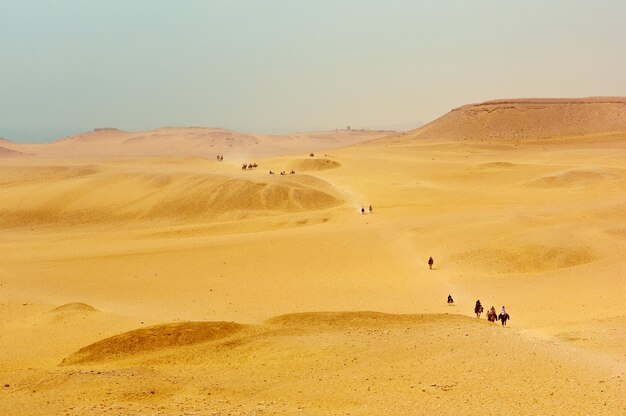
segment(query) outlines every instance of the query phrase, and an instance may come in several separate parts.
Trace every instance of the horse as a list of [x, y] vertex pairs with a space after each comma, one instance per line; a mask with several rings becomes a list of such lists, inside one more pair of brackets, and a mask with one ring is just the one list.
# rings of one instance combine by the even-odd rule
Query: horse
[[505, 312], [504, 314], [500, 313], [498, 316], [498, 321], [499, 319], [504, 327], [506, 325], [506, 321], [510, 319], [510, 318], [509, 314]]

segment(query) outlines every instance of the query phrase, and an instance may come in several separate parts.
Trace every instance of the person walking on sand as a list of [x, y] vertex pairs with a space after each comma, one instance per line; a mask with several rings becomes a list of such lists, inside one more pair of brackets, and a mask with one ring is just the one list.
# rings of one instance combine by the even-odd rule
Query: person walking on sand
[[454, 302], [454, 301], [451, 295], [449, 293], [447, 301], [448, 304], [453, 304]]
[[361, 212], [364, 216], [365, 214], [365, 209], [363, 205], [361, 208]]
[[475, 309], [474, 311], [476, 315], [477, 318], [479, 318], [483, 311], [484, 310], [482, 305], [481, 304], [480, 300], [477, 300], [475, 305]]
[[429, 269], [433, 270], [432, 269], [432, 267], [434, 263], [434, 261], [432, 257], [429, 257], [428, 261]]
[[369, 213], [372, 214], [373, 212], [373, 208], [371, 204], [369, 206]]

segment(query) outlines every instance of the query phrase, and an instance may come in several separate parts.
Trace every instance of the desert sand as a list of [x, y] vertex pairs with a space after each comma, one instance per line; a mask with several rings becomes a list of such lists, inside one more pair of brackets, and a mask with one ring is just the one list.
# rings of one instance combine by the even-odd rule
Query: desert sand
[[[42, 415], [487, 414], [614, 415], [626, 412], [626, 98], [500, 100], [460, 107], [416, 131], [388, 134], [325, 133], [318, 148], [307, 134], [251, 138], [232, 132], [196, 142], [181, 129], [150, 140], [134, 132], [98, 131], [46, 145], [0, 144], [8, 150], [0, 158], [0, 415]], [[486, 309], [505, 306], [512, 319], [504, 326], [474, 316], [473, 307], [478, 298]], [[253, 171], [240, 169], [252, 156], [259, 167]], [[372, 204], [374, 213], [362, 215], [359, 210]], [[436, 260], [432, 271], [426, 263], [430, 255]], [[221, 151], [225, 162], [214, 160]]]

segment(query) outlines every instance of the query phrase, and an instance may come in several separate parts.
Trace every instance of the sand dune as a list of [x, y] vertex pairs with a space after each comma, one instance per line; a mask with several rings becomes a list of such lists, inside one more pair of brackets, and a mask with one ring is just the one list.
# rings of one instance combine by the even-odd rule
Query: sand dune
[[78, 302], [73, 302], [71, 303], [65, 304], [54, 308], [52, 311], [56, 313], [67, 314], [77, 314], [88, 313], [97, 311], [97, 309], [90, 305], [84, 303]]
[[145, 352], [183, 346], [187, 346], [229, 337], [245, 328], [244, 326], [233, 323], [221, 322], [193, 322], [185, 323], [159, 325], [132, 331], [103, 340], [81, 349], [63, 361], [63, 365], [80, 364], [98, 361], [106, 361], [114, 359], [124, 358]]
[[78, 167], [23, 168], [18, 169], [6, 168], [12, 173], [5, 178], [11, 186], [0, 190], [0, 215], [3, 227], [18, 227], [39, 224], [66, 226], [70, 224], [105, 224], [113, 222], [133, 222], [162, 221], [170, 223], [185, 221], [212, 221], [228, 219], [239, 219], [279, 212], [307, 211], [332, 207], [341, 204], [341, 196], [327, 183], [317, 178], [305, 175], [274, 176], [253, 172], [240, 173], [234, 170], [230, 175], [208, 174], [195, 171], [186, 172], [134, 171], [112, 172], [86, 166]]
[[610, 172], [611, 171], [600, 169], [575, 169], [540, 177], [529, 182], [529, 186], [532, 186], [542, 188], [563, 187], [580, 186], [587, 186], [606, 181], [614, 180], [619, 178], [619, 176]]
[[577, 99], [534, 99], [496, 100], [462, 106], [418, 129], [401, 137], [449, 139], [458, 139], [462, 140], [473, 139], [487, 140], [494, 139], [510, 140], [541, 139], [566, 136], [582, 136], [587, 134], [606, 133], [617, 131], [626, 131], [626, 99], [622, 97], [594, 97]]
[[226, 161], [251, 162], [253, 158], [292, 154], [308, 154], [316, 151], [337, 148], [372, 139], [386, 136], [393, 132], [370, 130], [343, 130], [295, 133], [284, 135], [251, 134], [216, 128], [193, 127], [181, 128], [167, 127], [147, 131], [129, 132], [113, 128], [99, 128], [92, 131], [60, 139], [52, 143], [41, 144], [15, 145], [11, 149], [33, 153], [43, 157], [69, 159], [86, 158], [99, 159], [148, 157], [200, 157], [215, 160], [217, 154], [223, 155]]
[[[43, 407], [54, 413], [67, 409], [75, 413], [97, 413], [114, 412], [131, 415], [162, 411], [195, 413], [238, 414], [326, 414], [330, 413], [393, 414], [420, 412], [446, 414], [473, 412], [516, 413], [532, 412], [554, 414], [568, 413], [619, 414], [624, 409], [623, 383], [605, 362], [577, 353], [575, 349], [564, 351], [548, 341], [529, 339], [518, 331], [459, 315], [391, 315], [367, 312], [353, 313], [325, 313], [288, 314], [248, 331], [235, 324], [217, 323], [190, 323], [155, 327], [131, 332], [85, 348], [78, 356], [89, 358], [91, 362], [77, 366], [65, 366], [46, 373], [35, 372], [39, 378], [37, 382], [27, 379], [11, 379], [4, 393], [14, 406], [26, 405], [26, 399], [36, 410]], [[207, 339], [185, 338], [194, 334], [205, 334]], [[50, 403], [41, 402], [51, 395], [56, 399]], [[118, 369], [120, 360], [124, 359], [127, 364]]]
[[0, 158], [27, 156], [27, 154], [14, 150], [1, 146], [0, 147]]
[[[336, 136], [232, 137], [232, 154], [221, 164], [209, 156], [181, 157], [183, 151], [167, 149], [172, 142], [185, 151], [199, 143], [216, 153], [229, 132], [200, 129], [164, 129], [139, 133], [100, 131], [52, 145], [44, 156], [0, 159], [0, 382], [0, 414], [359, 414], [626, 414], [626, 339], [626, 227], [626, 135], [623, 98], [576, 100], [504, 100], [462, 107], [419, 130], [310, 154], [310, 140], [331, 140]], [[512, 318], [506, 327], [473, 317], [477, 298], [487, 308], [505, 305]], [[241, 170], [241, 162], [258, 162], [258, 170]], [[296, 170], [296, 175], [269, 175], [269, 170]], [[340, 132], [346, 144], [360, 133]], [[374, 213], [360, 214], [360, 208], [371, 204]], [[425, 263], [430, 255], [436, 260], [432, 271]], [[244, 153], [258, 147], [254, 161]]]
[[322, 170], [333, 169], [337, 168], [341, 166], [337, 161], [323, 158], [312, 158], [308, 159], [302, 159], [294, 161], [289, 164], [289, 168], [299, 172], [300, 171], [317, 171]]
[[516, 243], [508, 240], [498, 246], [471, 250], [464, 253], [460, 253], [455, 256], [455, 262], [466, 265], [471, 263], [475, 267], [491, 273], [537, 273], [545, 271], [573, 267], [591, 262], [597, 259], [590, 247], [580, 246], [569, 247], [562, 245], [550, 246], [545, 244], [529, 243]]

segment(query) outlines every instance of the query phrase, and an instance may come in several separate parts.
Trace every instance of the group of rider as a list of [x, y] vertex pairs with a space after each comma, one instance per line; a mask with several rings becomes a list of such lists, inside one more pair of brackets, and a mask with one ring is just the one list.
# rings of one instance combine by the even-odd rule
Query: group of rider
[[[506, 311], [505, 306], [502, 307], [500, 314], [496, 315], [496, 310], [493, 305], [487, 313], [487, 318], [490, 322], [494, 322], [499, 319], [502, 323], [502, 325], [506, 325], [506, 323], [510, 318], [509, 314]], [[475, 306], [474, 312], [479, 319], [484, 309], [481, 304], [480, 300], [477, 300]]]
[[[493, 305], [487, 313], [487, 318], [490, 322], [494, 322], [498, 320], [502, 321], [502, 325], [506, 325], [506, 322], [510, 319], [510, 315], [506, 311], [505, 306], [502, 306], [500, 314], [497, 314], [494, 306]], [[477, 318], [479, 318], [484, 311], [484, 309], [479, 299], [478, 301], [477, 299], [474, 310]], [[447, 299], [447, 303], [451, 305], [455, 303], [451, 295], [449, 294]], [[428, 260], [429, 269], [433, 269], [432, 268], [434, 262], [432, 256]]]
[[[498, 320], [502, 321], [502, 325], [506, 325], [506, 321], [510, 319], [510, 315], [506, 311], [505, 306], [503, 306], [499, 315], [497, 314], [494, 306], [493, 305], [487, 313], [487, 318], [490, 322], [494, 322]], [[484, 310], [484, 309], [479, 299], [478, 301], [477, 299], [474, 310], [477, 318], [480, 318]], [[448, 295], [447, 303], [451, 304], [455, 303], [451, 295]]]

